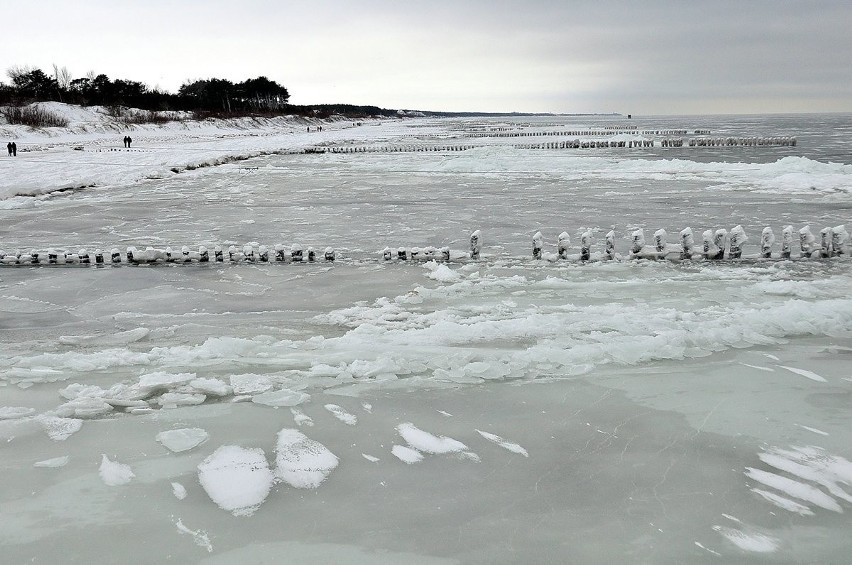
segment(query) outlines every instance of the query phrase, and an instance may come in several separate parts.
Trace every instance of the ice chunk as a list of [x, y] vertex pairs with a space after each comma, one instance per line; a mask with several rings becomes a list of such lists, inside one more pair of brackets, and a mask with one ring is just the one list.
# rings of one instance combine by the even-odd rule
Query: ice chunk
[[204, 429], [196, 428], [182, 428], [161, 432], [156, 436], [156, 440], [169, 450], [176, 453], [190, 450], [204, 443], [209, 439], [209, 435]]
[[278, 389], [280, 390], [266, 392], [252, 396], [252, 402], [268, 406], [277, 407], [292, 407], [306, 402], [310, 400], [310, 395], [302, 392], [299, 392], [288, 389]]
[[423, 455], [418, 451], [409, 447], [398, 445], [394, 445], [391, 450], [392, 454], [402, 461], [408, 464], [411, 464], [419, 462], [423, 460]]
[[322, 444], [308, 438], [298, 430], [285, 428], [278, 433], [276, 452], [276, 478], [296, 488], [317, 488], [337, 466], [339, 462], [338, 458]]
[[201, 404], [206, 400], [206, 396], [203, 394], [180, 393], [174, 392], [163, 393], [157, 400], [157, 403], [164, 407], [172, 408], [172, 407], [196, 405]]
[[196, 545], [205, 548], [209, 552], [213, 552], [213, 547], [206, 531], [200, 530], [193, 530], [185, 526], [179, 518], [175, 524], [179, 532], [183, 534], [188, 534], [192, 536]]
[[362, 456], [367, 460], [374, 463], [379, 461], [379, 458], [366, 454], [362, 453]]
[[484, 438], [512, 452], [528, 457], [528, 452], [522, 447], [516, 443], [510, 442], [497, 435], [482, 431], [477, 429], [476, 431]]
[[187, 383], [196, 378], [196, 373], [180, 373], [156, 372], [140, 376], [138, 384], [139, 388], [146, 391], [150, 395], [158, 391], [169, 391], [180, 385]]
[[215, 396], [220, 397], [232, 395], [234, 391], [232, 387], [218, 379], [212, 378], [198, 378], [190, 381], [188, 385], [198, 392], [210, 396]]
[[109, 486], [120, 486], [129, 483], [135, 476], [129, 465], [110, 460], [105, 454], [102, 454], [102, 461], [99, 470], [99, 474], [103, 482]]
[[344, 423], [348, 425], [353, 426], [357, 424], [357, 416], [346, 411], [338, 405], [332, 404], [327, 404], [323, 407], [331, 413], [339, 420]]
[[54, 411], [57, 416], [67, 418], [75, 417], [76, 418], [95, 418], [114, 411], [112, 406], [101, 399], [95, 398], [80, 397], [61, 405]]
[[211, 499], [221, 508], [230, 512], [235, 516], [251, 516], [266, 499], [271, 489], [274, 479], [262, 448], [245, 448], [233, 445], [223, 445], [198, 465], [199, 482]]
[[7, 406], [5, 407], [0, 407], [0, 420], [21, 419], [30, 416], [36, 412], [35, 409], [27, 407], [11, 407]]
[[185, 487], [181, 484], [177, 482], [172, 482], [171, 485], [173, 494], [178, 500], [182, 500], [186, 498], [187, 494]]
[[65, 466], [69, 462], [70, 458], [69, 456], [62, 456], [40, 461], [33, 464], [33, 467], [44, 468], [59, 468]]
[[461, 281], [462, 277], [461, 275], [444, 264], [441, 264], [431, 261], [423, 265], [431, 271], [426, 276], [431, 279], [445, 283], [455, 283]]
[[808, 370], [802, 369], [786, 366], [778, 365], [782, 368], [794, 373], [805, 377], [812, 380], [819, 382], [827, 382], [825, 378], [815, 373]]

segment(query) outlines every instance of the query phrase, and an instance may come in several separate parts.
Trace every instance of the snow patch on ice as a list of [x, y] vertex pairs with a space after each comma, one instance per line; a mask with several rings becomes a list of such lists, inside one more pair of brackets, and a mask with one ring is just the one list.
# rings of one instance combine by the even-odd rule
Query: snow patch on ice
[[57, 441], [63, 441], [81, 429], [84, 421], [78, 419], [57, 417], [55, 416], [41, 415], [36, 418], [50, 439]]
[[779, 546], [779, 542], [776, 538], [760, 533], [747, 533], [743, 531], [731, 528], [716, 525], [712, 528], [718, 532], [730, 542], [743, 551], [758, 553], [771, 553], [776, 551]]
[[779, 367], [787, 370], [793, 373], [798, 375], [803, 376], [814, 381], [821, 382], [828, 382], [825, 378], [811, 371], [787, 366], [779, 365]]
[[455, 283], [460, 281], [464, 278], [458, 272], [454, 271], [445, 264], [441, 264], [431, 261], [424, 264], [424, 267], [430, 271], [426, 276], [430, 279], [445, 283]]
[[208, 533], [202, 530], [193, 530], [185, 526], [179, 518], [175, 524], [178, 530], [182, 534], [188, 534], [192, 536], [195, 543], [199, 546], [204, 548], [209, 552], [213, 552], [213, 547], [210, 541]]
[[402, 461], [408, 464], [411, 464], [419, 462], [423, 460], [423, 455], [418, 451], [409, 447], [394, 444], [391, 450], [392, 454]]
[[294, 418], [294, 423], [299, 426], [313, 426], [314, 424], [313, 420], [299, 408], [291, 408], [291, 412]]
[[439, 454], [462, 453], [467, 451], [468, 447], [463, 443], [451, 438], [444, 436], [437, 436], [425, 431], [419, 429], [411, 423], [402, 423], [396, 427], [398, 434], [408, 443], [410, 447], [418, 451], [431, 454]]
[[380, 459], [374, 456], [362, 453], [362, 457], [371, 462], [378, 462]]
[[844, 510], [834, 499], [815, 487], [780, 475], [753, 468], [747, 467], [745, 474], [752, 479], [786, 494], [791, 497], [806, 501], [825, 509], [840, 513]]
[[199, 482], [211, 499], [222, 509], [230, 512], [235, 516], [251, 516], [266, 499], [273, 485], [274, 477], [262, 449], [258, 448], [245, 448], [233, 445], [223, 445], [198, 465], [198, 474]]
[[815, 514], [806, 506], [794, 501], [771, 492], [762, 489], [752, 488], [751, 491], [759, 495], [771, 503], [782, 509], [804, 516], [811, 516]]

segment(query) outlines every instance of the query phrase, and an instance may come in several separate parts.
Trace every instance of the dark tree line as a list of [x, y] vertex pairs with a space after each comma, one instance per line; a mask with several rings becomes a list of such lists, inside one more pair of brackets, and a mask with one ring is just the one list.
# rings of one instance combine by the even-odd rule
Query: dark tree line
[[204, 116], [218, 116], [260, 114], [297, 114], [309, 116], [324, 117], [335, 114], [357, 117], [375, 115], [394, 116], [396, 111], [382, 109], [374, 106], [332, 105], [294, 106], [288, 104], [290, 96], [287, 88], [264, 76], [237, 82], [217, 78], [189, 81], [182, 85], [176, 94], [152, 88], [141, 82], [123, 79], [110, 79], [107, 75], [90, 73], [86, 77], [73, 78], [67, 68], [54, 66], [50, 72], [28, 67], [12, 67], [7, 72], [11, 84], [0, 83], [0, 105], [21, 105], [37, 101], [56, 101], [87, 106], [94, 105], [113, 107], [125, 106], [150, 111], [192, 111]]

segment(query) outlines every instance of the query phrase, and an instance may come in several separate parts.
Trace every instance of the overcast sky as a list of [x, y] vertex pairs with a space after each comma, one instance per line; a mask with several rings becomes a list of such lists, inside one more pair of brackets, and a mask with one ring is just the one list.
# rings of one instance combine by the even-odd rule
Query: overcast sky
[[396, 108], [456, 111], [617, 112], [633, 115], [852, 111], [852, 0], [630, 0], [626, 1], [522, 0], [113, 0], [7, 0], [0, 23], [0, 69], [31, 64], [48, 72], [54, 64], [67, 67], [75, 78], [93, 71], [175, 91], [188, 79], [217, 77], [238, 81], [263, 74], [289, 88], [292, 104], [347, 103]]

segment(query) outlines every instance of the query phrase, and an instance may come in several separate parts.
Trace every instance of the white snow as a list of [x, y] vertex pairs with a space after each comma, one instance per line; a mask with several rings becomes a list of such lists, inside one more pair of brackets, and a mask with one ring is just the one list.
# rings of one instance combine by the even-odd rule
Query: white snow
[[751, 491], [759, 495], [768, 501], [782, 509], [804, 516], [812, 516], [813, 512], [806, 506], [766, 490], [756, 488], [752, 488]]
[[362, 453], [362, 457], [371, 462], [378, 462], [380, 459], [374, 456]]
[[156, 436], [156, 440], [169, 450], [176, 453], [190, 450], [204, 443], [209, 439], [209, 435], [204, 429], [198, 428], [181, 428], [161, 432]]
[[199, 482], [211, 499], [222, 509], [230, 512], [235, 516], [251, 516], [266, 499], [273, 485], [274, 477], [262, 449], [258, 448], [245, 448], [234, 445], [223, 445], [198, 465], [198, 474]]
[[213, 552], [213, 547], [207, 532], [203, 530], [193, 530], [184, 525], [181, 519], [178, 519], [176, 523], [175, 522], [176, 527], [181, 534], [188, 534], [192, 536], [195, 543], [209, 552]]
[[298, 430], [285, 428], [278, 433], [276, 449], [276, 464], [275, 475], [277, 479], [297, 488], [317, 488], [330, 474], [338, 465], [339, 461], [337, 457], [322, 444], [308, 438]]
[[121, 486], [129, 483], [135, 476], [129, 465], [108, 459], [107, 454], [103, 454], [101, 464], [99, 468], [99, 474], [103, 482], [109, 486]]
[[736, 529], [720, 526], [714, 526], [714, 529], [730, 542], [743, 551], [758, 553], [772, 553], [778, 550], [779, 544], [779, 540], [770, 536], [759, 533], [749, 533]]
[[291, 412], [294, 418], [294, 423], [299, 426], [313, 426], [314, 424], [313, 420], [299, 408], [291, 408]]
[[70, 418], [63, 418], [54, 416], [40, 415], [37, 419], [50, 439], [57, 441], [63, 441], [81, 429], [83, 424], [83, 420]]
[[844, 512], [842, 507], [832, 498], [817, 488], [808, 484], [793, 480], [780, 475], [753, 468], [747, 467], [745, 474], [749, 477], [767, 486], [771, 487], [792, 497], [809, 502], [825, 509], [840, 513]]

